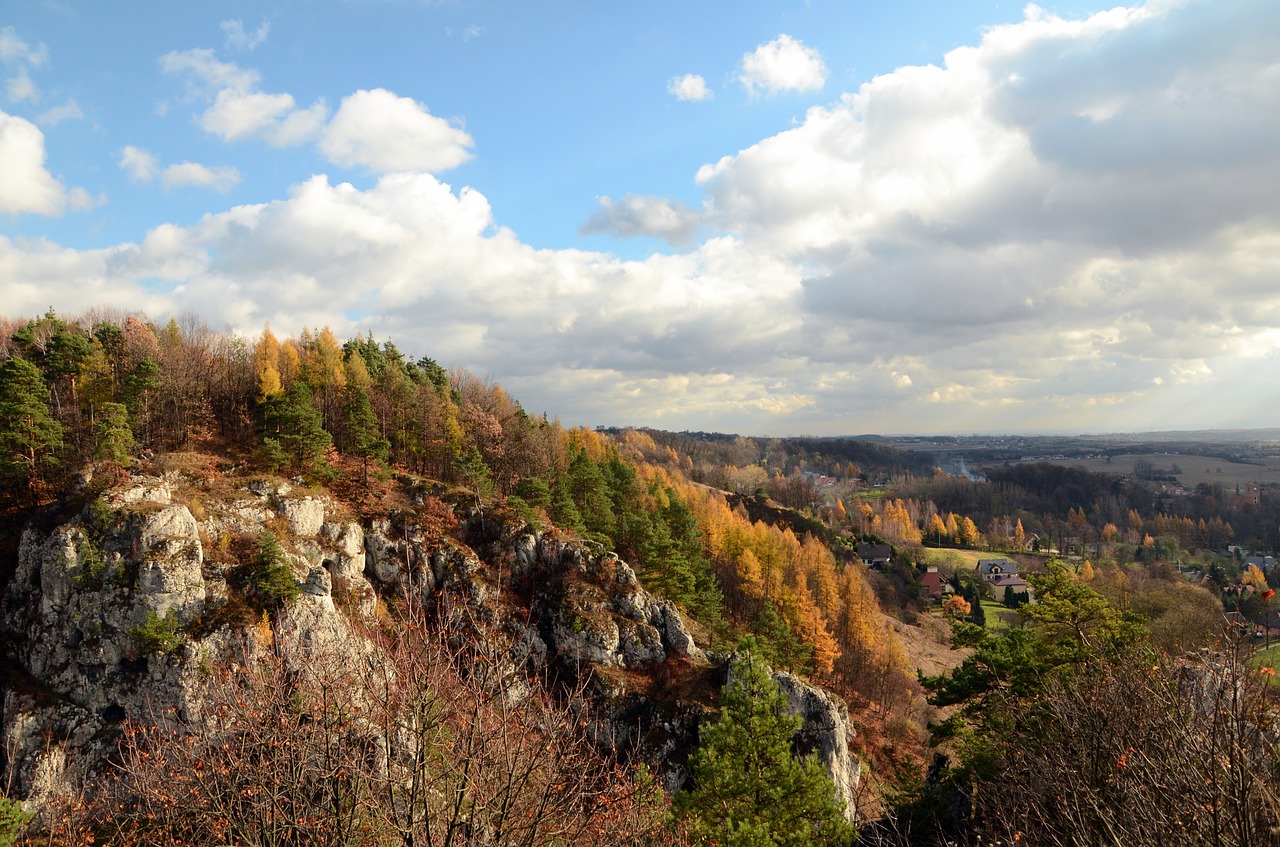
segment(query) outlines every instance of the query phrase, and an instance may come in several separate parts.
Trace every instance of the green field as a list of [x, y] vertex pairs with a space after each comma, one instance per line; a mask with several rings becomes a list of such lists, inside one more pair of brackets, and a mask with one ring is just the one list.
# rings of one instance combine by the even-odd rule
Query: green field
[[971, 570], [976, 569], [978, 560], [988, 558], [1007, 558], [1006, 554], [982, 551], [941, 548], [922, 548], [921, 557], [928, 565], [949, 566], [958, 571], [966, 567]]
[[1255, 464], [1228, 461], [1220, 458], [1194, 455], [1155, 453], [1115, 455], [1109, 460], [1102, 458], [1063, 460], [1059, 464], [1083, 467], [1090, 471], [1121, 474], [1133, 474], [1135, 463], [1141, 460], [1149, 461], [1155, 467], [1171, 473], [1175, 464], [1181, 471], [1176, 477], [1185, 488], [1192, 489], [1200, 483], [1217, 484], [1232, 492], [1238, 484], [1242, 489], [1247, 483], [1254, 482], [1261, 484], [1280, 483], [1280, 457], [1270, 457]]
[[[1280, 643], [1256, 651], [1249, 659], [1249, 665], [1258, 669], [1269, 668], [1274, 671], [1280, 663]], [[1273, 687], [1280, 686], [1280, 675], [1271, 675], [1268, 680], [1268, 686]]]

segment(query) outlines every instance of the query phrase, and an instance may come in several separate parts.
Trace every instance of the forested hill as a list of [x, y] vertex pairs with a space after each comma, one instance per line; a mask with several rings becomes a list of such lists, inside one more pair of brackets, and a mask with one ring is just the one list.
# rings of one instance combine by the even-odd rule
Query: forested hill
[[[689, 787], [690, 739], [728, 669], [728, 656], [745, 651], [783, 676], [791, 702], [826, 726], [795, 749], [824, 752], [825, 777], [797, 776], [810, 792], [840, 800], [812, 807], [815, 815], [852, 816], [858, 768], [849, 755], [846, 706], [805, 679], [840, 694], [870, 724], [920, 703], [914, 674], [881, 622], [877, 598], [860, 570], [842, 567], [821, 540], [751, 519], [716, 490], [692, 483], [651, 437], [631, 430], [608, 437], [529, 413], [500, 386], [368, 337], [340, 340], [328, 328], [282, 337], [267, 329], [251, 340], [213, 331], [193, 319], [155, 324], [140, 315], [97, 312], [71, 319], [53, 313], [0, 325], [0, 505], [6, 514], [0, 584], [7, 620], [29, 622], [4, 629], [10, 662], [5, 686], [52, 736], [108, 739], [142, 719], [132, 693], [143, 673], [178, 687], [158, 699], [194, 715], [183, 690], [249, 662], [232, 645], [278, 644], [282, 632], [298, 633], [303, 657], [320, 631], [326, 644], [353, 627], [381, 651], [418, 632], [413, 609], [467, 608], [469, 625], [498, 626], [513, 645], [498, 665], [523, 674], [560, 655], [560, 685], [580, 685], [629, 720], [661, 718], [666, 748], [619, 743], [613, 754], [666, 749], [671, 758], [648, 763], [672, 791]], [[692, 831], [713, 818], [711, 799], [683, 792], [672, 815]], [[42, 754], [24, 747], [18, 785], [39, 789]], [[764, 703], [773, 696], [748, 667], [741, 678]], [[799, 826], [764, 806], [759, 826]], [[777, 714], [786, 729], [780, 749], [790, 761], [790, 718]], [[77, 704], [71, 712], [46, 711], [59, 698]], [[637, 692], [650, 699], [644, 709], [624, 705]]]
[[[909, 474], [928, 476], [934, 471], [934, 459], [928, 452], [900, 449], [865, 438], [825, 438], [803, 437], [773, 438], [699, 432], [672, 432], [647, 428], [639, 429], [660, 445], [687, 458], [694, 478], [714, 478], [725, 466], [736, 467], [761, 466], [778, 475], [789, 477], [802, 471], [844, 477], [862, 476], [875, 480], [887, 480]], [[605, 432], [618, 433], [619, 429], [606, 429]]]

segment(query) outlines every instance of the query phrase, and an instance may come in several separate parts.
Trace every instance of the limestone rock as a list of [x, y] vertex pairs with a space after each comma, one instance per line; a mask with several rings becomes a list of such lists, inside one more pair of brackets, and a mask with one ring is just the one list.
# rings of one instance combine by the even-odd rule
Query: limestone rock
[[325, 515], [325, 504], [323, 500], [309, 496], [298, 499], [278, 498], [277, 507], [289, 523], [291, 534], [299, 538], [312, 538], [318, 535], [324, 523]]
[[861, 767], [850, 751], [848, 741], [853, 732], [850, 726], [846, 704], [836, 695], [808, 684], [791, 674], [784, 672], [775, 672], [771, 675], [786, 697], [790, 711], [801, 718], [802, 724], [795, 737], [794, 744], [797, 755], [815, 754], [827, 770], [835, 786], [838, 797], [844, 802], [846, 817], [852, 822], [857, 821], [856, 794], [861, 776]]
[[176, 505], [167, 507], [147, 517], [139, 533], [142, 560], [138, 565], [137, 588], [146, 607], [162, 617], [173, 610], [184, 623], [198, 616], [203, 609], [206, 593], [202, 572], [203, 554], [197, 523], [186, 505]]

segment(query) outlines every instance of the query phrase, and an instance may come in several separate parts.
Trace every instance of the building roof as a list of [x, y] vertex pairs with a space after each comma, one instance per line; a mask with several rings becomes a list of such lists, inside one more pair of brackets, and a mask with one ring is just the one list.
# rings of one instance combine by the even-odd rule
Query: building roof
[[1001, 558], [999, 559], [979, 559], [977, 568], [979, 573], [983, 575], [988, 575], [994, 573], [1018, 573], [1018, 564], [1008, 559]]
[[891, 553], [891, 546], [887, 544], [869, 544], [865, 543], [859, 545], [858, 550], [859, 557], [864, 560], [889, 560]]
[[995, 576], [990, 580], [990, 584], [996, 587], [1011, 587], [1016, 588], [1029, 586], [1028, 582], [1016, 574], [1000, 574]]
[[928, 589], [931, 595], [935, 597], [940, 596], [943, 592], [945, 581], [941, 574], [936, 571], [929, 571], [919, 577], [919, 584]]

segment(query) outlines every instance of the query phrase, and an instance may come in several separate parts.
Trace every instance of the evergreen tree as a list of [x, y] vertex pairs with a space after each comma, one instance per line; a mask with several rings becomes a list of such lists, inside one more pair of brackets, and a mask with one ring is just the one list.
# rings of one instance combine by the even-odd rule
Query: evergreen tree
[[0, 474], [14, 481], [20, 480], [29, 487], [34, 485], [48, 466], [56, 463], [56, 453], [63, 447], [63, 428], [50, 414], [47, 388], [38, 368], [23, 358], [14, 355], [0, 366]]
[[311, 388], [304, 379], [296, 379], [285, 394], [267, 399], [264, 404], [264, 444], [269, 455], [277, 451], [293, 465], [303, 469], [310, 469], [320, 460], [332, 442], [330, 434], [324, 429], [320, 412], [316, 409]]
[[812, 645], [807, 644], [793, 633], [789, 625], [777, 612], [772, 603], [765, 601], [754, 623], [753, 631], [759, 639], [759, 650], [766, 661], [789, 671], [797, 671], [807, 673], [812, 671], [814, 651]]
[[387, 461], [389, 457], [390, 445], [389, 441], [382, 437], [376, 416], [373, 411], [368, 391], [365, 385], [353, 380], [344, 389], [344, 408], [348, 446], [345, 452], [360, 459], [362, 464], [362, 478], [366, 485], [368, 481], [368, 469], [370, 460]]
[[103, 403], [100, 408], [98, 421], [93, 430], [97, 441], [96, 454], [97, 458], [113, 461], [125, 466], [130, 465], [130, 452], [134, 445], [133, 433], [129, 425], [127, 408], [121, 403]]
[[845, 817], [829, 776], [814, 756], [797, 759], [792, 756], [792, 738], [801, 720], [788, 711], [786, 699], [763, 665], [748, 654], [733, 661], [730, 683], [722, 690], [720, 719], [701, 731], [699, 746], [690, 759], [695, 788], [677, 795], [673, 804], [677, 818], [686, 824], [693, 843], [740, 847], [789, 847], [848, 844], [855, 833]]
[[567, 473], [567, 481], [570, 494], [588, 531], [599, 534], [612, 539], [616, 528], [616, 521], [610, 489], [599, 465], [584, 451], [580, 451], [572, 458]]

